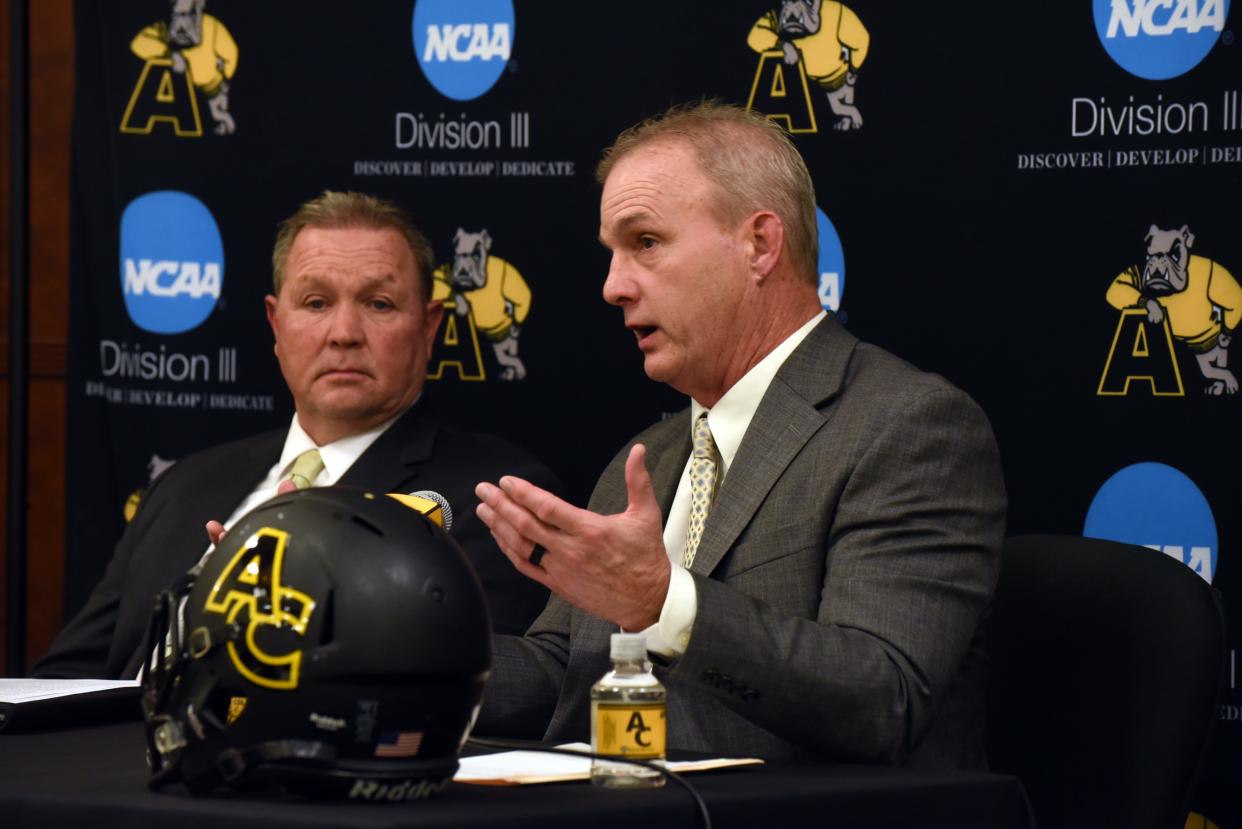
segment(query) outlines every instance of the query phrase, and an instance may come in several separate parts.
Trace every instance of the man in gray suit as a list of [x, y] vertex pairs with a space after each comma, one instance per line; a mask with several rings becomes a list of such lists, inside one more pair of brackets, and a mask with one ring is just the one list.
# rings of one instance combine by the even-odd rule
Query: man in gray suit
[[640, 433], [607, 467], [584, 511], [514, 476], [478, 485], [479, 513], [516, 569], [554, 592], [548, 606], [524, 637], [498, 637], [493, 676], [487, 691], [478, 731], [561, 741], [589, 736], [589, 686], [607, 670], [609, 633], [642, 630], [669, 694], [668, 745], [716, 754], [821, 758], [930, 767], [985, 767], [982, 729], [986, 672], [979, 625], [993, 593], [1004, 526], [1005, 498], [995, 443], [985, 416], [963, 392], [850, 335], [818, 306], [815, 197], [807, 168], [785, 133], [761, 116], [715, 103], [673, 110], [624, 133], [601, 161], [601, 239], [613, 254], [603, 296], [622, 309], [650, 376], [690, 396], [690, 408]]

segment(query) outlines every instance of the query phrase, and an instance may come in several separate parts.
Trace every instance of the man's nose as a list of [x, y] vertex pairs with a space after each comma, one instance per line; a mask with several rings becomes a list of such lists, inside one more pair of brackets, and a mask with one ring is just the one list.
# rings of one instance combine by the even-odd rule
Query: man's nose
[[632, 301], [636, 298], [634, 281], [628, 275], [619, 255], [615, 253], [611, 257], [609, 270], [603, 288], [603, 297], [608, 304], [619, 305]]
[[338, 304], [333, 308], [329, 328], [329, 340], [333, 345], [342, 346], [352, 346], [361, 343], [365, 338], [365, 331], [361, 310], [351, 303], [345, 302]]

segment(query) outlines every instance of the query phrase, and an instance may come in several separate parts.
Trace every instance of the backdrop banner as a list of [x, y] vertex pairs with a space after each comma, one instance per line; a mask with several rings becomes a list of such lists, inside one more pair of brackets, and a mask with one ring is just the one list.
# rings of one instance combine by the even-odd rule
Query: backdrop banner
[[[450, 420], [524, 444], [563, 476], [573, 501], [584, 504], [597, 473], [633, 433], [686, 405], [686, 398], [649, 380], [620, 312], [601, 299], [609, 254], [598, 244], [598, 157], [620, 130], [675, 103], [715, 97], [763, 112], [790, 131], [818, 186], [821, 302], [854, 332], [967, 389], [989, 413], [1001, 445], [1010, 499], [1009, 531], [1079, 533], [1146, 544], [1182, 561], [1218, 589], [1237, 631], [1242, 525], [1233, 443], [1242, 421], [1236, 330], [1242, 317], [1242, 241], [1236, 197], [1242, 178], [1242, 62], [1228, 0], [1071, 0], [1052, 12], [1025, 4], [936, 4], [771, 0], [710, 5], [636, 0], [621, 6], [488, 0], [391, 0], [379, 3], [207, 0], [204, 7], [164, 0], [78, 0], [73, 175], [66, 613], [75, 613], [102, 572], [141, 489], [187, 452], [290, 422], [292, 403], [278, 371], [262, 301], [271, 290], [270, 252], [278, 222], [324, 189], [363, 190], [401, 202], [430, 237], [437, 251], [436, 294], [448, 305], [426, 391]], [[1242, 702], [1233, 650], [1218, 737], [1194, 808], [1219, 827], [1242, 826]]]

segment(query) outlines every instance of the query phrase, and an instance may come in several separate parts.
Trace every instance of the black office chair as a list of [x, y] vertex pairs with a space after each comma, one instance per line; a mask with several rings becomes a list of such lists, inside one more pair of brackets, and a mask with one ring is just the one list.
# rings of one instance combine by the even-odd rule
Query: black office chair
[[1186, 819], [1189, 798], [1216, 719], [1224, 680], [1226, 634], [1221, 608], [1212, 587], [1187, 567], [1161, 553], [1138, 546], [1072, 536], [1032, 535], [1007, 539], [989, 632], [992, 673], [988, 718], [988, 751], [992, 770], [1016, 775], [1023, 782], [1040, 826], [1048, 829], [1122, 827], [1129, 829], [1181, 829]]

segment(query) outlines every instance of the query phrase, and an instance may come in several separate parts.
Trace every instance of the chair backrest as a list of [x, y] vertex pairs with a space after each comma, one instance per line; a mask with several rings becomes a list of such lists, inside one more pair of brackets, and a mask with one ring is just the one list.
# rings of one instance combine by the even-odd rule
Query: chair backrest
[[1182, 563], [1143, 547], [1075, 536], [1031, 535], [1007, 539], [987, 642], [993, 664], [988, 717], [988, 755], [993, 770], [1017, 775], [1023, 782], [1040, 826], [1143, 829], [1180, 829], [1185, 823], [1189, 798], [1217, 715], [1225, 676], [1226, 632], [1220, 604], [1211, 586]]

